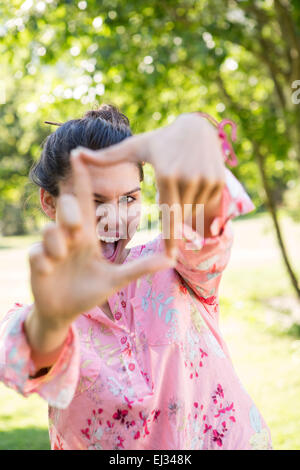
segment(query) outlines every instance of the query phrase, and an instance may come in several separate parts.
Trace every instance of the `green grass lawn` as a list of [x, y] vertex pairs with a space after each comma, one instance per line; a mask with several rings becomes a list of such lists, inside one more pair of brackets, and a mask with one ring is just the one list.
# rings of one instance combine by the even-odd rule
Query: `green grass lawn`
[[27, 450], [37, 450], [50, 449], [48, 429], [47, 409], [47, 403], [36, 394], [34, 394], [26, 398], [22, 397], [21, 395], [1, 384], [0, 385], [0, 450], [18, 450], [22, 449]]
[[[293, 292], [283, 266], [272, 231], [272, 225], [267, 214], [258, 217], [238, 220], [234, 224], [236, 240], [228, 267], [224, 274], [220, 289], [221, 327], [239, 377], [260, 410], [270, 428], [275, 449], [300, 449], [300, 337], [283, 334], [280, 321], [276, 322], [276, 316], [269, 316], [272, 311], [269, 302], [274, 297], [293, 297]], [[37, 395], [24, 398], [0, 383], [0, 449], [49, 449], [49, 443], [47, 423], [47, 404]], [[28, 269], [26, 265], [27, 244], [35, 241], [36, 237], [14, 238], [0, 239], [0, 314], [8, 308], [12, 301], [28, 301], [30, 297], [28, 286]], [[300, 227], [283, 216], [282, 221], [285, 236], [288, 241], [289, 253], [295, 266], [300, 267], [300, 251], [297, 243], [300, 238]], [[18, 260], [18, 272], [15, 272], [14, 259]], [[144, 234], [138, 234], [139, 240], [144, 239]]]

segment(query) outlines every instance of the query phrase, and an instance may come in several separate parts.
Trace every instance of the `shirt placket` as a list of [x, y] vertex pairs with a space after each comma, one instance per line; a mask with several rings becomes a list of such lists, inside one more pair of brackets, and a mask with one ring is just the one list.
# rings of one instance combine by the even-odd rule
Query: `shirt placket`
[[[130, 302], [126, 302], [124, 293], [122, 291], [117, 293], [108, 299], [108, 302], [115, 320], [113, 323], [113, 332], [120, 346], [122, 358], [122, 361], [134, 390], [134, 397], [138, 397], [139, 401], [143, 401], [143, 397], [146, 395], [152, 394], [152, 390], [151, 390], [142, 374], [140, 367], [137, 360], [136, 349], [136, 334], [134, 328], [134, 323], [132, 320], [132, 314], [127, 309], [132, 308]], [[132, 326], [131, 330], [129, 326], [129, 322]]]

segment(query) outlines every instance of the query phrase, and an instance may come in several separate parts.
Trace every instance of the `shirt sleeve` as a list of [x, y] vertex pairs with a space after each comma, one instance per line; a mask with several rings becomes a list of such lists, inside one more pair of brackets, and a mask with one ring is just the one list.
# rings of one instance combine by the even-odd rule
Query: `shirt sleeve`
[[30, 305], [15, 304], [13, 308], [0, 320], [0, 380], [6, 385], [26, 397], [30, 394], [36, 392], [49, 403], [50, 406], [63, 409], [68, 407], [74, 396], [79, 376], [80, 364], [80, 351], [78, 334], [74, 325], [71, 325], [62, 350], [56, 362], [45, 374], [35, 378], [31, 378], [36, 374], [36, 369], [34, 363], [31, 358], [31, 349], [26, 337], [24, 326], [24, 321], [32, 306]]
[[214, 305], [222, 273], [228, 263], [230, 255], [233, 238], [232, 224], [231, 219], [235, 217], [252, 211], [255, 207], [250, 198], [241, 184], [235, 177], [229, 169], [225, 167], [226, 179], [221, 200], [221, 215], [215, 218], [210, 227], [211, 237], [204, 239], [188, 225], [184, 225], [183, 230], [183, 238], [179, 242], [179, 248], [178, 261], [175, 269], [179, 273], [186, 283], [197, 295], [205, 303]]

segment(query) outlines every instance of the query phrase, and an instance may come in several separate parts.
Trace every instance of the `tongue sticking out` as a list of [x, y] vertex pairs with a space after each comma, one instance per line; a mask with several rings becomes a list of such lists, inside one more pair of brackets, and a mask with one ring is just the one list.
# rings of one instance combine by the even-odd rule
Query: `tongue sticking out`
[[107, 242], [101, 241], [101, 245], [102, 251], [104, 256], [109, 260], [114, 256], [117, 246], [118, 242]]

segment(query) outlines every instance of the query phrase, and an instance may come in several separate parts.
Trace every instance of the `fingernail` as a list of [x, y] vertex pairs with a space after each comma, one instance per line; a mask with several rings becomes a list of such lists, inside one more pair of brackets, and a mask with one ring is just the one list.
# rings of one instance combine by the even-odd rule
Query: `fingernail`
[[210, 231], [212, 235], [212, 236], [216, 236], [220, 232], [221, 218], [222, 217], [215, 217], [213, 221], [210, 226]]
[[74, 149], [71, 152], [71, 158], [73, 159], [78, 158], [78, 157], [80, 154], [80, 149], [78, 148]]

